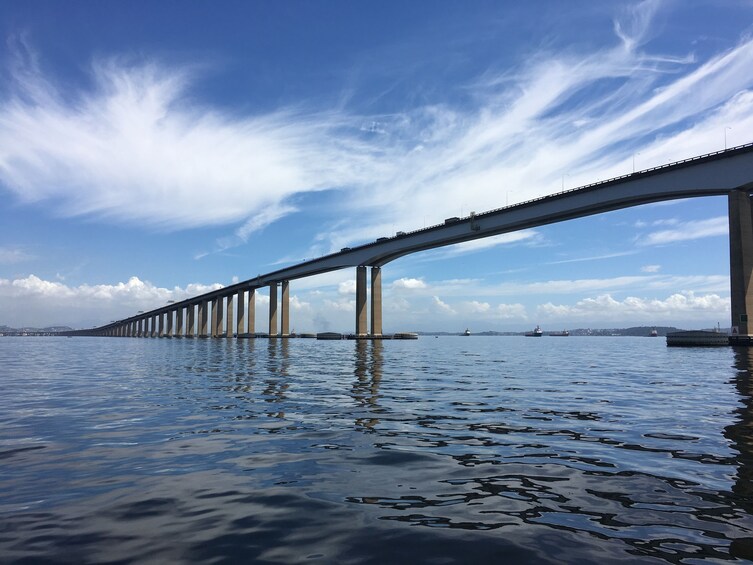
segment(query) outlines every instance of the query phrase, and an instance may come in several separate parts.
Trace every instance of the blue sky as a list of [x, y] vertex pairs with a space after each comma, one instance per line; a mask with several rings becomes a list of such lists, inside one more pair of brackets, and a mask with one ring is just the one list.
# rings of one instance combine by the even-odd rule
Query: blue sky
[[[753, 1], [547, 2], [41, 2], [0, 2], [0, 304], [0, 324], [33, 326], [63, 324], [81, 327], [104, 323], [350, 245], [440, 222], [446, 217], [482, 211], [637, 170], [753, 141]], [[384, 330], [524, 330], [539, 324], [546, 329], [648, 325], [707, 327], [729, 321], [728, 247], [725, 198], [705, 198], [635, 208], [412, 255], [384, 267]], [[292, 325], [297, 331], [353, 330], [355, 273], [346, 270], [292, 282]], [[264, 328], [266, 295], [258, 292], [258, 327]]]

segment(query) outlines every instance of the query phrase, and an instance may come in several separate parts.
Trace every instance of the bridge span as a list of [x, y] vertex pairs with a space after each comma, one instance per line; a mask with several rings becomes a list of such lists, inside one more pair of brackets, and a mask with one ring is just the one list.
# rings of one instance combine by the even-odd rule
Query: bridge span
[[[265, 274], [207, 293], [91, 329], [68, 332], [68, 335], [88, 335], [134, 337], [229, 337], [255, 334], [255, 289], [270, 287], [269, 336], [287, 336], [290, 332], [289, 285], [291, 280], [351, 267], [356, 267], [356, 308], [355, 335], [382, 335], [381, 268], [391, 261], [412, 253], [639, 205], [682, 198], [728, 195], [730, 242], [731, 324], [741, 342], [753, 341], [747, 313], [753, 314], [753, 289], [750, 284], [753, 271], [753, 218], [751, 211], [750, 193], [753, 189], [753, 143], [673, 163], [569, 190], [517, 204], [461, 218], [449, 218], [442, 224], [377, 240]], [[367, 268], [371, 270], [371, 324], [367, 332]], [[278, 285], [281, 290], [278, 333]]]

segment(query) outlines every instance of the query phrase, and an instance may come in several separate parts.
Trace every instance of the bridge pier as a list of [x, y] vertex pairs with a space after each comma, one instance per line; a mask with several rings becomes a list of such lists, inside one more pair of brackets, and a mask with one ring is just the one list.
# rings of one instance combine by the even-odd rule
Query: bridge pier
[[750, 332], [753, 327], [753, 320], [749, 320], [749, 315], [753, 314], [753, 289], [750, 285], [753, 281], [753, 218], [750, 195], [742, 190], [736, 190], [729, 193], [728, 199], [729, 221], [731, 324], [732, 329], [730, 343], [734, 345], [753, 345], [753, 337]]
[[277, 310], [277, 283], [275, 282], [269, 284], [269, 337], [277, 337], [277, 319], [278, 315]]
[[236, 336], [239, 337], [245, 332], [245, 290], [240, 290], [237, 292], [236, 305], [237, 312], [236, 331]]
[[222, 337], [224, 328], [223, 326], [224, 320], [224, 297], [221, 296], [217, 298], [217, 307], [216, 326], [216, 330], [215, 337]]
[[173, 337], [182, 337], [184, 332], [183, 316], [184, 316], [184, 307], [179, 307], [175, 313], [175, 325], [173, 333]]
[[187, 308], [187, 324], [185, 330], [185, 336], [191, 338], [195, 337], [195, 314], [196, 304], [189, 304]]
[[[367, 266], [358, 266], [356, 269], [356, 308], [355, 335], [364, 336], [368, 334], [367, 329], [368, 314], [367, 307]], [[382, 335], [382, 302], [381, 267], [371, 267], [371, 317], [370, 332], [372, 336], [378, 336]]]
[[285, 280], [281, 282], [281, 337], [288, 337], [290, 333], [289, 329], [290, 327], [290, 314], [289, 291], [289, 281]]
[[367, 310], [366, 299], [367, 295], [366, 282], [366, 266], [358, 266], [356, 269], [356, 306], [355, 335], [366, 335], [367, 331]]
[[174, 316], [175, 312], [174, 310], [171, 310], [166, 313], [167, 318], [165, 334], [166, 337], [173, 337]]
[[201, 338], [205, 338], [208, 337], [208, 314], [209, 300], [202, 300], [198, 305], [199, 315], [197, 336]]
[[247, 319], [247, 333], [251, 335], [255, 333], [255, 288], [248, 289]]
[[382, 299], [381, 276], [381, 267], [371, 267], [371, 336], [378, 336], [382, 335]]
[[226, 302], [226, 309], [225, 318], [226, 316], [225, 325], [226, 323], [225, 336], [227, 338], [232, 338], [234, 330], [233, 327], [233, 294], [225, 296]]
[[211, 306], [209, 314], [209, 323], [210, 325], [209, 336], [213, 338], [217, 337], [218, 317], [218, 298], [216, 297], [211, 300]]

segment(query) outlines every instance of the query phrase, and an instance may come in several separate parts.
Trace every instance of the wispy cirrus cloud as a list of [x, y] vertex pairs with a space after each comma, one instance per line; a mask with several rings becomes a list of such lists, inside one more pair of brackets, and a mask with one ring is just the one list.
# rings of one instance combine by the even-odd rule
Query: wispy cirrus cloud
[[0, 246], [0, 265], [8, 265], [28, 261], [36, 258], [20, 247], [5, 245], [7, 246]]
[[684, 241], [694, 240], [709, 237], [724, 236], [728, 235], [729, 231], [728, 219], [725, 215], [713, 218], [683, 222], [672, 222], [673, 228], [651, 232], [640, 236], [636, 239], [636, 243], [641, 246], [660, 245]]
[[[651, 272], [646, 274], [603, 278], [559, 279], [546, 281], [489, 283], [482, 280], [461, 280], [427, 281], [424, 294], [440, 296], [444, 298], [473, 296], [490, 298], [497, 297], [536, 296], [550, 296], [554, 295], [575, 296], [596, 293], [606, 293], [615, 294], [627, 291], [653, 293], [679, 288], [695, 292], [729, 292], [729, 280], [727, 275], [700, 275], [688, 276], [666, 275]], [[417, 288], [416, 293], [421, 293], [424, 289]]]
[[244, 241], [255, 231], [295, 210], [285, 199], [299, 192], [335, 188], [358, 177], [357, 166], [362, 150], [355, 138], [342, 142], [341, 130], [346, 129], [351, 117], [327, 112], [301, 112], [288, 108], [261, 115], [239, 117], [209, 106], [201, 107], [190, 96], [202, 73], [198, 67], [169, 67], [153, 60], [134, 61], [121, 58], [94, 61], [89, 71], [93, 87], [74, 90], [65, 89], [46, 77], [37, 65], [39, 59], [22, 40], [16, 40], [12, 76], [0, 102], [0, 182], [25, 202], [53, 201], [58, 213], [71, 216], [82, 215], [112, 219], [126, 223], [143, 222], [159, 230], [240, 223], [234, 235]]
[[455, 244], [434, 252], [427, 258], [433, 260], [439, 260], [481, 251], [495, 247], [523, 242], [531, 244], [541, 241], [540, 233], [535, 230], [522, 230], [520, 231], [497, 235]]
[[[630, 171], [632, 158], [639, 152], [638, 169], [721, 148], [723, 130], [731, 125], [738, 144], [750, 140], [745, 133], [753, 130], [753, 40], [748, 39], [704, 61], [644, 51], [660, 3], [648, 0], [615, 17], [615, 43], [584, 53], [571, 50], [534, 52], [516, 67], [459, 87], [468, 93], [461, 105], [442, 98], [374, 117], [341, 107], [325, 111], [303, 101], [298, 107], [245, 115], [197, 102], [192, 95], [205, 79], [199, 66], [167, 66], [152, 59], [132, 60], [117, 58], [94, 61], [89, 70], [91, 85], [67, 90], [43, 73], [38, 56], [19, 40], [8, 83], [0, 100], [0, 183], [24, 202], [48, 202], [58, 214], [87, 216], [169, 230], [224, 224], [231, 232], [202, 254], [243, 244], [264, 227], [296, 211], [291, 198], [302, 193], [336, 189], [348, 194], [333, 208], [333, 218], [320, 232], [318, 249], [326, 251], [387, 234], [389, 225], [405, 231], [438, 222], [462, 209], [481, 211]], [[593, 86], [607, 83], [615, 87], [607, 92]]]

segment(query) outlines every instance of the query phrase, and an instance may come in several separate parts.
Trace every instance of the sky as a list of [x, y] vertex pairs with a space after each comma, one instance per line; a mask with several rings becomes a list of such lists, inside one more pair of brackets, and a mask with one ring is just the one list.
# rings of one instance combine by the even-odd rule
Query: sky
[[[411, 230], [666, 163], [753, 142], [753, 0], [538, 1], [533, 2], [457, 1], [87, 1], [0, 1], [0, 326], [100, 325], [350, 246]], [[508, 331], [672, 325], [686, 329], [729, 325], [729, 254], [726, 197], [707, 197], [642, 206], [410, 255], [383, 267], [384, 331]], [[354, 331], [355, 268], [291, 281], [291, 328], [297, 331]], [[266, 328], [267, 290], [257, 291], [257, 330]]]

